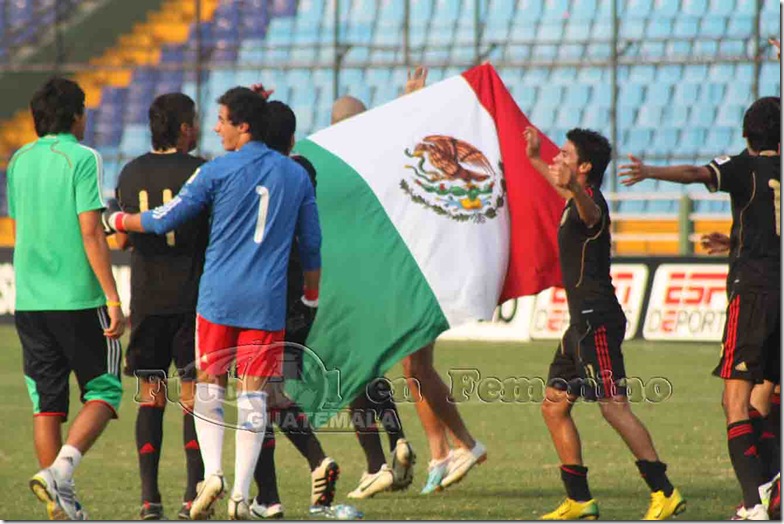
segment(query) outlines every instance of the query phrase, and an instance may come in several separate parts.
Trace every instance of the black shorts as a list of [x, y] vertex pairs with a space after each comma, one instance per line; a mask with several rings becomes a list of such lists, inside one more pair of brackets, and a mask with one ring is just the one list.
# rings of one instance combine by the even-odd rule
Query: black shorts
[[625, 332], [626, 323], [625, 318], [618, 318], [609, 323], [591, 323], [588, 319], [581, 324], [570, 324], [563, 336], [550, 366], [547, 385], [581, 398], [588, 400], [597, 400], [626, 394], [626, 374], [621, 347]]
[[80, 389], [82, 402], [98, 401], [107, 404], [116, 414], [120, 404], [122, 393], [120, 370], [122, 354], [120, 342], [105, 337], [103, 333], [110, 323], [106, 307], [69, 311], [15, 311], [15, 324], [22, 345], [25, 377], [35, 416], [60, 416], [67, 419], [69, 407], [69, 374], [74, 371]]
[[775, 383], [780, 383], [781, 347], [781, 321], [780, 294], [776, 292], [753, 292], [741, 291], [732, 293], [727, 309], [726, 320], [723, 338], [721, 359], [712, 374], [725, 379], [739, 379], [759, 383], [766, 379]]
[[195, 352], [195, 338], [196, 312], [162, 315], [147, 315], [140, 318], [133, 317], [133, 324], [126, 359], [124, 373], [129, 376], [149, 377], [153, 376], [168, 377], [169, 368], [173, 362], [182, 381], [193, 381], [196, 377]]

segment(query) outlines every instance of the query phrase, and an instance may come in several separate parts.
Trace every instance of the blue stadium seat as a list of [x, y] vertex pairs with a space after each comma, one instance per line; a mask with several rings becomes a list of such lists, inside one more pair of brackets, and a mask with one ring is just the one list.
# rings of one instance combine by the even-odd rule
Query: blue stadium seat
[[748, 38], [753, 34], [754, 24], [754, 18], [751, 16], [745, 16], [736, 14], [729, 18], [726, 34], [727, 37], [738, 38]]
[[679, 2], [674, 2], [671, 0], [656, 0], [651, 13], [653, 17], [670, 18], [674, 18], [680, 15], [680, 9]]
[[682, 128], [688, 123], [688, 105], [673, 104], [669, 106], [665, 107], [662, 117], [662, 125], [664, 125], [676, 128]]
[[583, 112], [581, 126], [591, 129], [603, 131], [610, 127], [610, 119], [609, 110], [592, 106], [587, 106]]
[[545, 4], [542, 16], [542, 20], [562, 20], [566, 16], [568, 16], [569, 10], [569, 0], [548, 0]]
[[718, 107], [715, 123], [717, 126], [728, 127], [734, 127], [739, 129], [741, 124], [745, 108], [743, 105], [738, 104], [722, 103]]
[[608, 70], [597, 67], [583, 67], [578, 70], [576, 81], [581, 84], [592, 85], [598, 85], [605, 81], [603, 77], [608, 75], [603, 74]]
[[681, 135], [679, 143], [679, 152], [686, 154], [696, 154], [702, 147], [705, 142], [706, 132], [704, 128], [691, 127], [681, 130]]
[[574, 85], [576, 81], [577, 70], [573, 68], [553, 68], [550, 74], [548, 82], [549, 83], [557, 85]]
[[581, 116], [582, 108], [562, 106], [558, 109], [555, 122], [556, 126], [560, 128], [570, 129], [578, 126], [581, 122]]
[[527, 86], [521, 83], [516, 83], [511, 85], [511, 91], [514, 98], [517, 103], [523, 111], [527, 111], [535, 105], [537, 94], [537, 88], [533, 86]]
[[649, 153], [655, 155], [664, 155], [670, 153], [676, 149], [678, 145], [679, 129], [672, 127], [659, 127], [654, 132], [652, 144], [648, 149]]
[[571, 8], [568, 12], [570, 20], [577, 20], [584, 23], [593, 19], [597, 9], [597, 0], [573, 0]]
[[590, 86], [585, 85], [575, 84], [576, 85], [567, 86], [566, 89], [565, 104], [568, 106], [582, 108], [587, 105], [590, 93]]
[[619, 95], [619, 105], [626, 106], [636, 107], [642, 104], [643, 94], [643, 86], [639, 84], [625, 84], [620, 86]]
[[655, 17], [651, 17], [648, 21], [645, 36], [648, 38], [666, 38], [672, 36], [672, 21], [669, 19]]
[[663, 110], [661, 106], [655, 106], [646, 104], [641, 106], [638, 112], [637, 119], [637, 124], [646, 128], [657, 128], [661, 123]]
[[670, 85], [663, 83], [651, 82], [646, 89], [645, 104], [657, 107], [663, 107], [669, 104], [671, 99], [671, 90]]

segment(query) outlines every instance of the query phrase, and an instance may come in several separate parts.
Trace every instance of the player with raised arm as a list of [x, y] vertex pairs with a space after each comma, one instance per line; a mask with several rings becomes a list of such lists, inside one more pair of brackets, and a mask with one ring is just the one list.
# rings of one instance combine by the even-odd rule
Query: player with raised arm
[[280, 376], [286, 312], [286, 276], [292, 240], [297, 236], [304, 275], [304, 293], [300, 301], [300, 308], [317, 308], [321, 265], [320, 251], [321, 235], [313, 187], [304, 169], [292, 160], [270, 149], [263, 143], [267, 102], [249, 88], [235, 87], [218, 98], [219, 118], [214, 130], [221, 136], [223, 148], [230, 153], [201, 166], [173, 200], [164, 206], [139, 214], [113, 213], [107, 221], [117, 231], [149, 232], [162, 235], [195, 218], [208, 208], [210, 215], [210, 233], [197, 304], [197, 339], [196, 346], [198, 377], [194, 407], [197, 433], [205, 469], [205, 479], [200, 485], [190, 513], [191, 519], [202, 519], [208, 516], [214, 504], [224, 493], [224, 481], [221, 463], [225, 423], [223, 405], [231, 362], [236, 360], [238, 382], [235, 469], [234, 485], [228, 506], [229, 519], [249, 519], [249, 489], [264, 437], [267, 416], [266, 395], [262, 390], [269, 376]]
[[[125, 373], [139, 381], [137, 401], [139, 405], [135, 430], [141, 481], [141, 520], [156, 520], [164, 518], [161, 497], [158, 487], [158, 468], [163, 437], [163, 421], [167, 398], [168, 369], [173, 362], [178, 371], [180, 400], [183, 410], [183, 442], [186, 459], [187, 483], [179, 518], [188, 519], [191, 505], [196, 495], [196, 485], [203, 477], [204, 472], [192, 413], [195, 382], [195, 322], [199, 280], [202, 272], [209, 231], [208, 214], [204, 211], [198, 219], [183, 225], [164, 236], [117, 233], [117, 242], [123, 248], [131, 248], [131, 303], [132, 329], [126, 357]], [[168, 203], [205, 160], [188, 154], [196, 147], [199, 130], [195, 102], [181, 92], [158, 96], [148, 109], [153, 150], [129, 162], [120, 173], [116, 194], [120, 208], [125, 212], [133, 213], [152, 209]]]
[[749, 411], [754, 384], [780, 382], [781, 335], [780, 298], [781, 259], [780, 220], [780, 98], [764, 97], [754, 102], [745, 113], [743, 121], [743, 135], [747, 142], [747, 150], [738, 155], [718, 157], [706, 166], [685, 165], [664, 167], [649, 166], [630, 154], [631, 163], [622, 166], [619, 175], [628, 187], [647, 178], [686, 184], [695, 183], [705, 184], [710, 191], [723, 191], [730, 194], [733, 218], [730, 240], [730, 267], [728, 277], [729, 300], [720, 362], [712, 373], [724, 380], [723, 405], [726, 417], [728, 445], [731, 462], [743, 492], [743, 506], [738, 510], [734, 518], [746, 520], [766, 520], [775, 500], [771, 495], [775, 484], [780, 485], [780, 475], [771, 479], [768, 467], [773, 465], [777, 452], [775, 439], [758, 439]]
[[544, 520], [599, 519], [599, 508], [590, 491], [587, 477], [588, 469], [583, 463], [580, 437], [571, 413], [574, 402], [580, 397], [598, 403], [603, 417], [622, 438], [634, 456], [639, 471], [651, 491], [651, 503], [643, 519], [662, 520], [685, 510], [685, 501], [669, 481], [664, 463], [660, 461], [646, 427], [632, 412], [626, 392], [626, 374], [621, 346], [625, 334], [626, 318], [616, 297], [610, 274], [611, 248], [609, 209], [600, 189], [604, 174], [611, 157], [611, 147], [607, 139], [598, 133], [583, 129], [572, 129], [566, 135], [566, 142], [550, 166], [539, 155], [540, 143], [538, 131], [530, 126], [525, 132], [527, 156], [536, 170], [567, 200], [558, 234], [559, 255], [570, 316], [570, 325], [563, 335], [550, 367], [542, 413], [561, 462], [561, 475], [568, 497], [556, 510], [543, 516]]
[[[118, 339], [123, 333], [125, 321], [111, 268], [109, 249], [101, 222], [101, 211], [105, 205], [101, 197], [103, 162], [98, 152], [80, 144], [85, 128], [85, 93], [74, 81], [53, 77], [34, 93], [30, 105], [38, 140], [22, 147], [12, 158], [8, 170], [8, 205], [15, 232], [14, 267], [16, 283], [16, 304], [15, 321], [23, 352], [25, 382], [33, 405], [33, 441], [41, 470], [28, 482], [32, 491], [46, 506], [50, 519], [84, 520], [85, 515], [74, 493], [73, 475], [76, 468], [112, 418], [116, 418], [122, 394], [120, 375], [121, 348]], [[72, 422], [64, 446], [61, 427], [69, 412], [69, 374], [74, 371], [84, 405]]]

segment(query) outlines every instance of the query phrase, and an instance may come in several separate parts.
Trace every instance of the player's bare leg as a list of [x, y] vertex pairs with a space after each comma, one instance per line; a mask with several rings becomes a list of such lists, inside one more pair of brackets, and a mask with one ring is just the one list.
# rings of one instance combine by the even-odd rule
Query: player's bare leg
[[601, 412], [606, 421], [611, 425], [622, 438], [636, 459], [654, 462], [659, 460], [650, 435], [647, 429], [632, 411], [627, 396], [619, 395], [610, 400], [603, 400], [599, 402]]
[[[424, 429], [428, 443], [431, 459], [428, 465], [428, 477], [426, 483], [421, 492], [423, 494], [428, 494], [441, 489], [441, 482], [446, 475], [451, 448], [448, 436], [448, 428], [435, 413], [426, 399], [422, 396], [419, 382], [416, 378], [408, 377], [407, 382], [411, 395], [415, 402], [416, 411]], [[404, 368], [410, 365], [408, 358], [404, 362]], [[409, 369], [406, 369], [405, 374], [409, 375]]]
[[403, 363], [404, 371], [408, 378], [415, 378], [418, 382], [420, 395], [427, 403], [429, 408], [437, 417], [451, 432], [455, 437], [459, 446], [470, 450], [477, 444], [467, 429], [459, 413], [455, 404], [451, 402], [449, 389], [434, 367], [434, 344], [429, 344], [406, 358]]
[[769, 380], [765, 380], [763, 383], [754, 385], [751, 392], [750, 401], [750, 405], [760, 413], [764, 418], [770, 414], [772, 397], [775, 389], [775, 384]]
[[581, 441], [571, 413], [576, 397], [549, 385], [545, 391], [545, 398], [542, 404], [541, 411], [561, 464], [561, 476], [567, 492], [567, 498], [556, 510], [541, 517], [546, 520], [596, 520], [599, 515], [598, 507], [593, 499], [588, 486], [587, 475], [587, 469], [583, 465], [581, 451]]
[[55, 416], [34, 416], [33, 423], [34, 445], [38, 461], [41, 468], [49, 467], [54, 461], [62, 445], [62, 425], [63, 419], [59, 414]]
[[421, 397], [426, 401], [432, 411], [448, 429], [455, 438], [459, 448], [454, 451], [452, 456], [448, 463], [446, 475], [439, 486], [445, 488], [459, 481], [476, 465], [485, 461], [487, 456], [486, 448], [474, 439], [468, 431], [459, 413], [456, 405], [451, 398], [448, 386], [444, 382], [434, 367], [434, 344], [429, 344], [408, 357], [404, 363], [404, 368], [407, 378], [411, 377], [418, 380]]
[[581, 451], [581, 443], [578, 431], [571, 414], [573, 404], [577, 398], [569, 395], [564, 391], [548, 386], [545, 392], [545, 400], [542, 404], [542, 414], [546, 425], [549, 431], [561, 464], [583, 465]]

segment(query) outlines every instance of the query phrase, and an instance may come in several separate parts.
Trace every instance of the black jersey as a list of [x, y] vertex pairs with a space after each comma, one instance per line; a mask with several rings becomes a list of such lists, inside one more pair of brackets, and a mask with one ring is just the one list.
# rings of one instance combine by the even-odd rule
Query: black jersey
[[[296, 237], [292, 243], [292, 245], [287, 273], [287, 298], [289, 306], [295, 301], [300, 299], [303, 294], [304, 280], [304, 276], [300, 258], [298, 243]], [[299, 155], [292, 155], [290, 158], [300, 164], [307, 172], [315, 188], [316, 185], [316, 172], [314, 167], [306, 158]]]
[[[198, 219], [185, 224], [164, 236], [130, 233], [129, 238], [133, 248], [131, 258], [131, 312], [135, 315], [188, 313], [195, 311], [198, 293], [198, 286], [204, 263], [205, 252], [209, 236], [209, 216], [206, 211]], [[124, 211], [133, 213], [153, 209], [171, 200], [205, 160], [182, 153], [160, 154], [148, 153], [133, 160], [124, 167], [120, 174], [116, 193], [120, 206]]]
[[708, 166], [712, 177], [707, 189], [714, 191], [722, 191], [730, 194], [733, 219], [731, 233], [728, 282], [728, 291], [780, 289], [780, 226], [780, 155], [753, 156], [746, 153], [734, 156], [724, 156], [716, 158]]
[[623, 314], [615, 294], [610, 273], [611, 249], [610, 222], [608, 206], [600, 190], [586, 186], [586, 190], [601, 211], [601, 217], [598, 223], [590, 229], [581, 219], [573, 198], [568, 201], [563, 213], [558, 233], [559, 255], [564, 286], [566, 293], [572, 323], [579, 323], [584, 317], [608, 314]]

